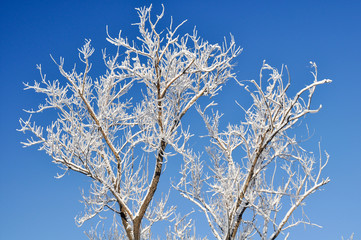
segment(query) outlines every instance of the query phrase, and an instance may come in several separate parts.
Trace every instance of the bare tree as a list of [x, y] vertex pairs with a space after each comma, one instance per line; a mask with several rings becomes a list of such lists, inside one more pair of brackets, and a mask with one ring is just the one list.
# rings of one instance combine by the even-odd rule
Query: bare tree
[[[301, 223], [312, 224], [304, 213], [298, 221], [294, 213], [296, 209], [303, 205], [305, 198], [330, 181], [320, 177], [328, 159], [322, 162], [321, 153], [317, 164], [314, 155], [301, 147], [296, 137], [289, 134], [306, 114], [320, 111], [311, 107], [311, 99], [317, 86], [331, 81], [327, 79], [318, 81], [316, 64], [312, 62], [314, 81], [291, 98], [287, 96], [290, 80], [286, 83], [282, 80], [283, 74], [264, 62], [261, 70], [259, 83], [250, 80], [252, 91], [248, 85], [246, 89], [253, 99], [253, 104], [245, 113], [245, 120], [238, 125], [229, 125], [225, 131], [219, 131], [220, 113], [214, 111], [212, 116], [208, 116], [207, 109], [212, 109], [216, 104], [212, 102], [206, 108], [196, 107], [209, 131], [211, 146], [206, 148], [211, 160], [205, 161], [186, 143], [192, 135], [182, 125], [182, 118], [201, 96], [215, 96], [226, 81], [235, 77], [232, 71], [232, 61], [242, 50], [236, 46], [232, 35], [229, 44], [225, 41], [222, 46], [204, 41], [197, 36], [197, 32], [179, 37], [177, 31], [184, 22], [174, 27], [172, 20], [167, 30], [159, 31], [157, 26], [164, 13], [151, 18], [151, 7], [137, 9], [139, 17], [138, 27], [139, 35], [135, 42], [121, 36], [111, 37], [108, 32], [107, 41], [116, 46], [115, 56], [109, 56], [103, 49], [103, 58], [106, 68], [105, 74], [95, 79], [90, 76], [92, 66], [90, 58], [94, 51], [88, 39], [79, 51], [79, 57], [85, 68], [79, 72], [76, 67], [69, 71], [64, 68], [64, 58], [55, 61], [64, 80], [48, 81], [38, 65], [42, 81], [24, 85], [26, 89], [31, 89], [46, 95], [45, 103], [39, 105], [38, 110], [29, 110], [30, 116], [27, 120], [20, 119], [21, 132], [31, 132], [34, 136], [23, 143], [25, 147], [36, 145], [52, 157], [53, 162], [59, 165], [65, 172], [57, 177], [63, 177], [68, 170], [82, 173], [92, 180], [89, 195], [82, 194], [86, 212], [77, 218], [78, 225], [110, 209], [115, 217], [109, 234], [100, 234], [94, 229], [87, 235], [91, 239], [127, 239], [136, 240], [153, 238], [151, 229], [154, 223], [165, 220], [173, 221], [172, 228], [162, 236], [167, 239], [196, 239], [192, 226], [193, 221], [188, 219], [189, 213], [182, 216], [174, 214], [176, 206], [167, 206], [168, 195], [155, 196], [160, 178], [170, 157], [177, 153], [184, 157], [180, 181], [175, 187], [186, 198], [195, 203], [204, 214], [214, 236], [218, 239], [250, 239], [257, 234], [262, 239], [274, 239], [284, 232], [288, 238], [288, 229]], [[57, 113], [57, 117], [50, 125], [43, 127], [31, 120], [31, 116], [50, 109]], [[128, 91], [136, 85], [139, 95], [133, 100]], [[264, 71], [271, 71], [270, 78], [266, 81], [262, 80]], [[206, 161], [209, 169], [204, 166]]]
[[[326, 160], [322, 161], [321, 154], [317, 161], [313, 154], [302, 148], [295, 136], [291, 136], [289, 132], [299, 125], [299, 121], [307, 114], [317, 112], [322, 108], [311, 109], [311, 99], [317, 86], [331, 82], [327, 79], [319, 81], [317, 77], [317, 64], [310, 62], [315, 70], [313, 74], [314, 79], [312, 83], [302, 89], [293, 97], [287, 97], [287, 91], [290, 86], [290, 76], [286, 84], [282, 79], [283, 73], [265, 63], [261, 69], [259, 82], [252, 80], [245, 88], [253, 99], [253, 105], [245, 113], [245, 120], [238, 125], [228, 125], [227, 130], [219, 131], [220, 113], [214, 111], [212, 116], [208, 116], [205, 112], [207, 108], [214, 107], [214, 103], [209, 104], [204, 110], [198, 109], [208, 129], [211, 145], [206, 149], [211, 157], [210, 172], [206, 169], [200, 155], [188, 150], [183, 152], [184, 160], [180, 182], [175, 187], [186, 198], [199, 207], [204, 214], [216, 239], [250, 239], [257, 235], [260, 239], [276, 239], [282, 231], [286, 233], [286, 240], [289, 235], [286, 230], [299, 224], [312, 224], [304, 213], [299, 220], [293, 217], [296, 209], [303, 205], [305, 199], [321, 187], [329, 182], [329, 178], [322, 179], [321, 174], [328, 161], [328, 156], [326, 152]], [[262, 78], [265, 71], [270, 71], [270, 77], [265, 82]]]
[[[165, 31], [157, 31], [157, 25], [163, 16], [163, 12], [154, 18], [150, 17], [151, 7], [137, 9], [139, 17], [138, 27], [139, 35], [136, 41], [130, 41], [122, 36], [112, 37], [108, 34], [107, 41], [117, 47], [115, 56], [109, 56], [103, 50], [103, 59], [107, 69], [105, 74], [95, 79], [90, 76], [92, 66], [90, 58], [94, 51], [90, 44], [90, 40], [86, 40], [85, 44], [79, 51], [79, 57], [85, 68], [80, 73], [76, 67], [69, 71], [64, 68], [64, 59], [54, 60], [64, 80], [48, 81], [38, 65], [42, 80], [33, 84], [25, 83], [25, 89], [31, 89], [46, 95], [45, 103], [40, 105], [37, 110], [26, 111], [31, 114], [28, 120], [20, 119], [21, 132], [30, 132], [35, 136], [23, 143], [25, 147], [36, 145], [52, 157], [53, 162], [59, 165], [65, 171], [61, 178], [69, 169], [81, 173], [92, 179], [92, 183], [89, 196], [82, 195], [87, 211], [76, 220], [79, 225], [108, 209], [112, 211], [120, 217], [124, 233], [128, 239], [136, 240], [150, 238], [152, 224], [156, 222], [169, 219], [174, 213], [175, 207], [166, 208], [167, 195], [155, 203], [153, 199], [165, 164], [172, 153], [183, 150], [190, 134], [181, 127], [181, 119], [196, 102], [199, 98], [205, 95], [212, 96], [216, 95], [224, 82], [233, 77], [231, 61], [242, 51], [236, 47], [232, 35], [229, 43], [224, 42], [222, 46], [208, 43], [197, 36], [196, 30], [181, 37], [177, 35], [177, 30], [184, 22], [174, 27], [172, 21]], [[42, 112], [49, 109], [55, 110], [59, 116], [49, 126], [41, 127], [31, 120], [31, 115]], [[139, 87], [142, 100], [136, 101], [126, 94], [134, 84]]]

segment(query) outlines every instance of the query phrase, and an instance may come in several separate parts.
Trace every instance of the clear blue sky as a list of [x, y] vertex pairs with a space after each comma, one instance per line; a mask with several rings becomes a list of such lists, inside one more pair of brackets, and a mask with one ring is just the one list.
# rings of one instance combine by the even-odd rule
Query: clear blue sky
[[[203, 38], [212, 42], [219, 42], [231, 32], [244, 51], [237, 60], [236, 72], [239, 80], [256, 78], [263, 59], [274, 66], [288, 65], [293, 81], [293, 89], [297, 89], [312, 81], [308, 61], [312, 60], [318, 63], [320, 78], [332, 78], [333, 84], [318, 88], [314, 100], [315, 104], [323, 103], [323, 108], [319, 114], [308, 117], [307, 122], [314, 133], [313, 139], [319, 140], [332, 157], [325, 172], [332, 180], [325, 188], [308, 199], [306, 209], [309, 217], [324, 228], [299, 227], [291, 234], [291, 239], [302, 240], [337, 239], [355, 232], [355, 239], [361, 239], [361, 76], [361, 1], [314, 1], [244, 0], [163, 1], [166, 9], [165, 23], [172, 15], [176, 22], [189, 19], [181, 31], [191, 31], [195, 24]], [[59, 78], [56, 68], [49, 57], [50, 53], [57, 57], [64, 56], [68, 63], [72, 63], [76, 56], [76, 49], [82, 45], [84, 38], [91, 38], [99, 56], [100, 49], [111, 46], [105, 42], [105, 26], [109, 25], [110, 32], [116, 34], [120, 29], [131, 38], [135, 36], [135, 27], [129, 26], [138, 19], [133, 8], [148, 5], [151, 1], [100, 0], [76, 1], [34, 1], [1, 0], [0, 5], [0, 104], [1, 108], [0, 127], [0, 162], [0, 239], [38, 239], [86, 239], [82, 232], [74, 223], [74, 217], [84, 209], [80, 201], [80, 189], [86, 185], [86, 178], [73, 173], [60, 180], [53, 179], [58, 169], [45, 154], [33, 148], [23, 149], [19, 142], [25, 139], [24, 134], [14, 131], [19, 127], [18, 118], [26, 116], [21, 110], [37, 106], [42, 97], [23, 89], [22, 83], [40, 79], [35, 65], [41, 63], [49, 78]], [[237, 97], [233, 83], [228, 83], [223, 91], [221, 100], [224, 105], [234, 106], [234, 101]], [[159, 12], [161, 2], [153, 1], [154, 10]], [[233, 107], [223, 109], [230, 114]]]

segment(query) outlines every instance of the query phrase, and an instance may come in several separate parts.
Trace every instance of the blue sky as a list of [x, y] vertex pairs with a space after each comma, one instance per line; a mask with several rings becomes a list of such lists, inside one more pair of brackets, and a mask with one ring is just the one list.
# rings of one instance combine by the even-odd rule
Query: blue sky
[[[333, 84], [319, 87], [314, 98], [314, 105], [323, 104], [321, 112], [307, 118], [315, 142], [321, 140], [323, 148], [327, 150], [331, 157], [325, 173], [333, 181], [309, 199], [305, 208], [311, 220], [324, 227], [322, 229], [311, 227], [305, 229], [301, 226], [294, 230], [291, 239], [337, 239], [355, 232], [355, 239], [361, 239], [361, 76], [361, 1], [278, 1], [244, 1], [180, 0], [163, 2], [166, 10], [165, 23], [173, 16], [176, 22], [188, 19], [181, 31], [190, 32], [196, 24], [200, 36], [213, 43], [220, 42], [231, 32], [244, 51], [238, 58], [235, 70], [239, 80], [257, 78], [263, 60], [276, 67], [287, 64], [293, 80], [292, 89], [297, 90], [312, 80], [309, 65], [310, 59], [318, 64], [320, 77], [333, 79]], [[49, 57], [50, 53], [56, 57], [63, 56], [70, 65], [77, 56], [76, 49], [81, 46], [85, 38], [90, 38], [97, 51], [94, 58], [100, 56], [100, 48], [111, 47], [105, 40], [105, 26], [109, 25], [110, 33], [116, 34], [121, 28], [124, 34], [134, 39], [136, 28], [131, 26], [137, 19], [135, 7], [149, 5], [150, 1], [101, 0], [77, 1], [13, 1], [1, 0], [0, 5], [0, 105], [1, 109], [0, 126], [0, 165], [0, 239], [86, 239], [82, 230], [74, 225], [74, 217], [84, 209], [80, 201], [80, 189], [87, 186], [86, 179], [78, 174], [71, 174], [58, 181], [54, 177], [59, 170], [45, 154], [33, 148], [23, 149], [19, 142], [25, 139], [24, 134], [14, 131], [19, 127], [18, 118], [27, 116], [21, 110], [36, 107], [42, 98], [32, 92], [23, 90], [22, 82], [31, 82], [40, 78], [35, 65], [41, 63], [49, 78], [59, 78], [56, 68]], [[237, 96], [235, 84], [230, 81], [224, 88], [219, 99], [224, 106], [223, 111], [230, 116]], [[161, 1], [152, 1], [156, 13], [161, 9]]]

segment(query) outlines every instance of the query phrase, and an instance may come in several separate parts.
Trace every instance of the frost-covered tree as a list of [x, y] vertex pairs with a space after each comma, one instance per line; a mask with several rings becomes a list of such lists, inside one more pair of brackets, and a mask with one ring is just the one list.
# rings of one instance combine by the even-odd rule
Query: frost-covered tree
[[[79, 172], [92, 180], [89, 193], [82, 196], [86, 211], [76, 219], [79, 225], [110, 209], [115, 215], [110, 235], [91, 231], [88, 235], [90, 239], [149, 239], [153, 237], [151, 229], [154, 223], [165, 220], [172, 222], [172, 228], [168, 233], [164, 232], [161, 239], [195, 239], [192, 222], [189, 213], [175, 214], [175, 206], [167, 206], [168, 194], [155, 194], [166, 164], [172, 164], [172, 155], [177, 154], [184, 157], [179, 183], [174, 186], [186, 198], [197, 205], [205, 215], [213, 235], [218, 239], [250, 239], [258, 235], [262, 239], [274, 239], [286, 230], [300, 223], [310, 223], [307, 218], [295, 220], [293, 212], [304, 203], [304, 199], [330, 180], [321, 178], [321, 172], [328, 161], [316, 163], [315, 158], [298, 144], [296, 137], [289, 135], [292, 130], [305, 115], [319, 111], [311, 109], [311, 99], [316, 87], [331, 80], [317, 80], [317, 69], [315, 63], [314, 81], [291, 98], [286, 95], [290, 83], [285, 84], [282, 79], [283, 74], [266, 64], [262, 66], [260, 83], [250, 82], [254, 90], [245, 87], [255, 103], [245, 112], [245, 120], [238, 125], [230, 125], [225, 131], [218, 131], [221, 114], [215, 112], [210, 118], [205, 111], [214, 107], [214, 102], [205, 107], [196, 107], [209, 131], [212, 146], [206, 148], [210, 161], [202, 159], [208, 157], [199, 154], [186, 143], [192, 135], [182, 124], [182, 119], [201, 96], [216, 96], [226, 81], [235, 77], [232, 71], [232, 61], [242, 50], [235, 45], [233, 37], [221, 45], [208, 43], [197, 36], [197, 31], [179, 37], [177, 30], [184, 22], [174, 27], [173, 22], [163, 31], [157, 27], [164, 14], [151, 17], [151, 7], [137, 9], [139, 17], [138, 28], [139, 34], [135, 41], [130, 41], [119, 33], [118, 37], [107, 36], [108, 42], [116, 46], [115, 56], [109, 56], [103, 49], [103, 58], [107, 72], [97, 78], [91, 77], [92, 64], [90, 58], [94, 51], [88, 39], [79, 51], [79, 57], [84, 67], [80, 70], [75, 66], [70, 70], [64, 69], [64, 59], [54, 60], [63, 78], [59, 80], [47, 80], [39, 64], [41, 81], [25, 85], [25, 89], [32, 89], [46, 96], [45, 103], [39, 105], [38, 109], [26, 111], [31, 115], [26, 121], [20, 118], [21, 132], [31, 132], [33, 136], [23, 143], [26, 147], [36, 145], [48, 154], [64, 171], [59, 177], [63, 177], [68, 170]], [[56, 118], [47, 126], [36, 124], [31, 116], [44, 111], [53, 111], [57, 113]], [[270, 77], [265, 83], [262, 79], [262, 72], [271, 70]], [[138, 96], [132, 96], [131, 88], [137, 88]], [[205, 160], [210, 168], [203, 167]]]
[[[312, 224], [304, 213], [299, 220], [294, 217], [295, 210], [304, 204], [304, 199], [329, 182], [329, 178], [323, 179], [321, 174], [328, 161], [328, 154], [324, 153], [327, 160], [321, 161], [321, 155], [317, 161], [312, 152], [308, 152], [300, 146], [296, 136], [290, 134], [306, 114], [318, 112], [321, 108], [311, 109], [311, 100], [317, 86], [332, 81], [328, 79], [318, 81], [317, 76], [317, 65], [312, 62], [314, 81], [302, 89], [293, 97], [287, 97], [287, 91], [290, 86], [290, 81], [285, 84], [282, 78], [283, 73], [265, 63], [261, 69], [259, 83], [253, 80], [245, 88], [253, 100], [252, 106], [245, 111], [245, 119], [240, 121], [239, 125], [230, 125], [223, 131], [219, 131], [220, 113], [214, 111], [212, 116], [206, 115], [205, 110], [215, 104], [211, 103], [204, 110], [198, 109], [208, 129], [211, 145], [206, 149], [211, 159], [210, 171], [205, 170], [204, 163], [198, 155], [189, 150], [183, 152], [185, 162], [182, 169], [182, 178], [175, 188], [179, 190], [183, 196], [198, 206], [204, 214], [216, 239], [252, 239], [257, 236], [257, 239], [276, 239], [282, 232], [286, 232], [286, 240], [290, 234], [286, 230], [299, 224]], [[262, 78], [265, 71], [270, 71], [270, 76], [265, 82]]]
[[[236, 47], [232, 35], [229, 43], [225, 42], [221, 45], [208, 43], [197, 36], [196, 29], [192, 34], [178, 35], [177, 30], [183, 23], [173, 27], [173, 21], [166, 30], [158, 31], [157, 26], [164, 13], [151, 18], [151, 7], [137, 9], [139, 17], [138, 28], [139, 34], [135, 42], [121, 36], [112, 37], [108, 34], [107, 41], [117, 47], [116, 56], [109, 56], [103, 50], [103, 59], [107, 69], [104, 75], [97, 78], [91, 78], [92, 65], [90, 59], [94, 51], [90, 44], [90, 40], [86, 40], [85, 45], [79, 49], [79, 57], [84, 66], [84, 71], [74, 67], [71, 71], [64, 69], [64, 58], [55, 61], [64, 80], [48, 81], [38, 65], [42, 80], [33, 84], [25, 84], [25, 89], [31, 89], [46, 95], [45, 103], [40, 105], [37, 110], [26, 111], [33, 115], [53, 108], [57, 113], [57, 119], [44, 128], [31, 120], [20, 119], [21, 132], [30, 132], [36, 136], [28, 139], [24, 146], [38, 145], [43, 150], [66, 172], [72, 170], [83, 174], [93, 180], [88, 197], [83, 195], [86, 210], [84, 214], [76, 219], [79, 225], [108, 209], [119, 215], [124, 232], [128, 239], [136, 240], [149, 238], [153, 223], [168, 219], [174, 214], [174, 207], [166, 208], [167, 196], [156, 202], [152, 202], [164, 167], [171, 153], [182, 152], [190, 135], [181, 127], [181, 120], [191, 107], [204, 95], [213, 96], [218, 93], [223, 83], [235, 76], [231, 73], [232, 61], [242, 50]], [[127, 94], [134, 85], [139, 86], [140, 101], [134, 100]]]

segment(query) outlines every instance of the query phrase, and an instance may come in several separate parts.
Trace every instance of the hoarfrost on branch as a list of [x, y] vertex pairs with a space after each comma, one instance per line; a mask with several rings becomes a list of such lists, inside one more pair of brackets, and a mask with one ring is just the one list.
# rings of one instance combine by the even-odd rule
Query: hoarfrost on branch
[[[196, 29], [192, 34], [178, 35], [177, 30], [184, 22], [174, 27], [172, 22], [166, 30], [159, 32], [156, 28], [164, 12], [154, 18], [150, 16], [151, 7], [138, 8], [139, 22], [135, 24], [140, 32], [136, 42], [132, 42], [122, 36], [120, 31], [118, 38], [108, 35], [107, 40], [118, 48], [115, 56], [109, 56], [103, 50], [103, 59], [107, 70], [105, 74], [95, 79], [90, 76], [92, 66], [90, 59], [94, 51], [88, 39], [79, 51], [79, 57], [84, 66], [84, 71], [75, 67], [69, 71], [64, 68], [64, 58], [57, 61], [53, 59], [65, 80], [48, 81], [38, 65], [42, 80], [33, 84], [25, 84], [25, 89], [31, 89], [46, 95], [46, 102], [28, 113], [35, 114], [50, 109], [55, 109], [59, 117], [45, 129], [30, 120], [20, 120], [21, 127], [20, 131], [31, 131], [36, 139], [30, 138], [23, 146], [39, 145], [64, 171], [72, 170], [83, 174], [94, 180], [88, 196], [82, 196], [87, 210], [76, 221], [80, 225], [102, 212], [110, 209], [119, 215], [127, 238], [136, 240], [150, 236], [151, 227], [154, 222], [168, 219], [174, 214], [174, 207], [165, 208], [167, 197], [152, 206], [151, 202], [157, 189], [159, 180], [171, 150], [182, 151], [190, 134], [182, 128], [181, 119], [196, 102], [199, 98], [205, 95], [212, 96], [216, 95], [224, 82], [234, 77], [231, 62], [242, 50], [235, 45], [233, 37], [222, 45], [208, 43], [197, 36]], [[127, 93], [135, 85], [140, 85], [142, 100], [134, 104]], [[153, 172], [147, 167], [154, 162]]]
[[[317, 80], [317, 65], [312, 62], [314, 81], [302, 89], [293, 97], [287, 97], [287, 91], [291, 82], [285, 83], [282, 78], [283, 73], [272, 67], [264, 62], [260, 74], [259, 82], [251, 80], [245, 88], [253, 100], [252, 106], [245, 111], [245, 120], [237, 125], [228, 125], [227, 129], [219, 132], [220, 113], [214, 111], [212, 117], [205, 113], [207, 108], [214, 107], [214, 103], [209, 104], [204, 110], [197, 108], [208, 128], [211, 146], [206, 149], [211, 159], [210, 172], [204, 168], [204, 162], [200, 159], [199, 154], [194, 154], [192, 150], [183, 153], [184, 163], [182, 170], [182, 178], [175, 187], [184, 196], [200, 208], [206, 218], [214, 236], [218, 239], [250, 239], [257, 236], [261, 239], [274, 239], [282, 232], [299, 224], [312, 224], [305, 214], [301, 220], [293, 218], [294, 211], [304, 203], [305, 198], [330, 181], [329, 178], [321, 179], [321, 173], [328, 161], [328, 155], [325, 151], [326, 159], [322, 160], [321, 155], [317, 161], [313, 154], [308, 152], [299, 145], [296, 137], [288, 134], [289, 130], [295, 128], [302, 117], [310, 113], [317, 113], [321, 108], [311, 109], [311, 99], [317, 86], [332, 82], [328, 79], [322, 80]], [[263, 80], [264, 71], [270, 71], [270, 76], [267, 81]]]
[[[75, 219], [79, 225], [105, 211], [112, 211], [115, 217], [112, 234], [115, 239], [148, 239], [152, 237], [151, 229], [154, 223], [165, 220], [172, 222], [173, 226], [165, 236], [169, 239], [195, 239], [192, 220], [188, 220], [189, 214], [177, 215], [174, 206], [167, 206], [168, 194], [154, 201], [160, 177], [173, 154], [180, 154], [184, 159], [180, 182], [173, 186], [186, 198], [192, 202], [204, 213], [213, 235], [218, 239], [250, 239], [257, 235], [262, 239], [274, 239], [291, 227], [301, 223], [311, 224], [306, 217], [297, 221], [292, 215], [307, 197], [329, 181], [320, 177], [327, 160], [317, 159], [299, 145], [296, 138], [287, 133], [306, 115], [320, 110], [311, 108], [311, 99], [317, 86], [331, 81], [317, 79], [317, 68], [314, 62], [314, 81], [301, 90], [293, 97], [286, 96], [290, 83], [282, 80], [282, 74], [264, 62], [261, 70], [260, 81], [250, 81], [246, 89], [253, 99], [253, 105], [245, 111], [246, 119], [238, 125], [229, 125], [225, 131], [219, 131], [220, 113], [216, 112], [210, 117], [206, 111], [216, 105], [212, 103], [205, 108], [196, 107], [208, 128], [211, 145], [207, 149], [211, 162], [209, 170], [204, 167], [204, 159], [186, 144], [191, 135], [182, 125], [182, 118], [201, 96], [216, 96], [226, 81], [235, 77], [232, 71], [233, 60], [242, 50], [236, 46], [232, 36], [221, 45], [210, 43], [199, 38], [195, 29], [192, 34], [178, 35], [177, 30], [184, 22], [176, 26], [171, 22], [168, 28], [159, 32], [157, 25], [164, 15], [151, 16], [151, 6], [137, 9], [139, 21], [136, 25], [140, 34], [134, 42], [119, 34], [116, 38], [108, 34], [107, 41], [116, 47], [115, 56], [109, 56], [103, 49], [103, 60], [106, 67], [106, 73], [96, 78], [91, 77], [92, 64], [90, 60], [94, 50], [89, 39], [79, 51], [79, 58], [83, 65], [69, 70], [64, 68], [64, 59], [54, 60], [63, 79], [49, 82], [38, 65], [42, 81], [24, 85], [26, 89], [31, 89], [46, 96], [44, 104], [40, 104], [37, 110], [29, 110], [30, 117], [26, 120], [20, 119], [21, 132], [31, 132], [33, 136], [23, 143], [25, 147], [36, 145], [50, 156], [64, 171], [59, 177], [71, 170], [81, 173], [93, 180], [88, 196], [83, 193], [85, 212]], [[30, 116], [52, 109], [57, 113], [57, 118], [46, 127], [35, 123]], [[94, 230], [87, 235], [92, 239], [104, 238]], [[139, 95], [133, 100], [129, 92], [135, 85]], [[270, 77], [266, 82], [261, 78], [265, 71], [271, 71]]]

